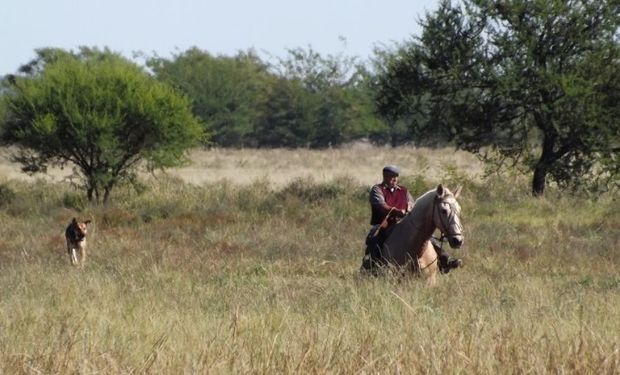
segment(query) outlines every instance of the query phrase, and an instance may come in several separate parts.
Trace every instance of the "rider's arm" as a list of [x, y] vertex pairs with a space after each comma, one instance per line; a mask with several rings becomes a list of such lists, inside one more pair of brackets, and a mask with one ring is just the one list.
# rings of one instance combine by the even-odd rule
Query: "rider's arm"
[[410, 212], [412, 209], [414, 205], [415, 201], [411, 194], [407, 190], [407, 212]]

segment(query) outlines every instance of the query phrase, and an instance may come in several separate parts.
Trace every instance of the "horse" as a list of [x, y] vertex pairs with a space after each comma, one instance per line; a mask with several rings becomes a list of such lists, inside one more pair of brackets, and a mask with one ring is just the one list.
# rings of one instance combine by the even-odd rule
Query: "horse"
[[453, 248], [460, 248], [464, 241], [463, 231], [460, 219], [461, 209], [457, 199], [461, 191], [461, 187], [456, 188], [454, 194], [440, 183], [437, 188], [426, 192], [416, 200], [413, 209], [397, 223], [390, 228], [387, 233], [381, 249], [381, 259], [374, 259], [378, 263], [402, 271], [409, 270], [414, 273], [421, 274], [425, 277], [429, 285], [435, 285], [438, 269], [438, 256], [431, 242], [431, 237], [437, 228], [442, 232], [442, 240], [447, 238], [449, 245]]

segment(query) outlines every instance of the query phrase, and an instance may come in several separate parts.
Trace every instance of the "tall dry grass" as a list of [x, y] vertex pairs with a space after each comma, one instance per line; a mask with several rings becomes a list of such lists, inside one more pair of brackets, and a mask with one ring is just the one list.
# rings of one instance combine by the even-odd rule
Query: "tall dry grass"
[[[360, 184], [371, 184], [381, 178], [381, 168], [388, 164], [397, 164], [402, 168], [405, 175], [421, 175], [434, 180], [442, 176], [447, 167], [455, 168], [468, 177], [475, 178], [482, 174], [482, 165], [473, 154], [449, 148], [438, 149], [409, 147], [375, 147], [359, 141], [346, 147], [322, 150], [308, 149], [224, 149], [220, 148], [192, 150], [190, 154], [191, 164], [178, 168], [156, 173], [157, 176], [166, 175], [179, 178], [185, 182], [195, 184], [208, 184], [222, 181], [235, 185], [242, 184], [246, 185], [261, 180], [276, 186], [286, 185], [297, 179], [312, 179], [319, 182], [331, 181], [335, 178], [347, 177]], [[21, 173], [19, 165], [9, 162], [12, 149], [0, 148], [0, 176], [10, 179], [33, 181], [40, 176], [34, 178]], [[43, 177], [47, 180], [61, 181], [73, 173], [71, 169], [50, 168], [49, 173]]]
[[[461, 201], [466, 235], [465, 248], [452, 252], [464, 257], [465, 267], [440, 278], [436, 288], [427, 288], [419, 279], [365, 278], [358, 275], [368, 217], [367, 196], [369, 181], [361, 182], [347, 173], [331, 178], [294, 176], [288, 181], [259, 176], [254, 182], [206, 180], [191, 184], [184, 178], [158, 175], [147, 180], [139, 192], [121, 186], [109, 208], [90, 206], [79, 192], [58, 181], [6, 179], [0, 182], [0, 373], [473, 373], [534, 373], [617, 374], [620, 367], [620, 253], [620, 204], [617, 196], [610, 195], [591, 200], [563, 196], [551, 188], [544, 199], [530, 198], [528, 182], [516, 177], [481, 180], [446, 162], [436, 177], [406, 172], [403, 180], [417, 196], [442, 181], [453, 187], [457, 182], [466, 185]], [[87, 266], [81, 270], [72, 268], [64, 248], [63, 230], [72, 216], [92, 218]], [[358, 154], [330, 159], [338, 171], [355, 171], [360, 164], [385, 164], [387, 160], [362, 163]], [[293, 169], [294, 161], [279, 160]], [[252, 153], [243, 149], [243, 159]]]

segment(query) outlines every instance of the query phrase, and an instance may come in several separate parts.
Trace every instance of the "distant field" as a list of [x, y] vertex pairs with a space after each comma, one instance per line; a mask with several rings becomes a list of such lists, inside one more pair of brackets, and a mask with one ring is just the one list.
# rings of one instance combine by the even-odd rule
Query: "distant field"
[[[317, 181], [329, 181], [336, 177], [348, 177], [362, 184], [372, 184], [381, 178], [381, 168], [387, 164], [395, 164], [402, 168], [403, 176], [421, 174], [432, 180], [436, 180], [444, 175], [446, 166], [454, 167], [460, 172], [473, 178], [481, 174], [482, 166], [475, 156], [469, 153], [448, 148], [439, 149], [404, 147], [393, 148], [383, 147], [372, 147], [361, 142], [346, 148], [321, 150], [299, 149], [195, 149], [190, 154], [191, 164], [185, 167], [166, 170], [168, 174], [180, 178], [184, 181], [195, 184], [211, 183], [222, 180], [235, 184], [247, 184], [261, 179], [277, 185], [286, 184], [297, 178], [311, 178]], [[33, 180], [19, 170], [19, 166], [9, 162], [7, 158], [7, 149], [0, 151], [0, 178]], [[70, 170], [51, 169], [45, 177], [57, 181], [70, 174]]]
[[[611, 193], [592, 200], [566, 195], [550, 187], [543, 198], [531, 198], [528, 177], [508, 176], [481, 178], [481, 166], [469, 155], [451, 150], [365, 148], [359, 147], [334, 150], [214, 150], [193, 152], [194, 165], [146, 178], [138, 190], [123, 185], [114, 191], [109, 207], [88, 204], [83, 193], [61, 180], [58, 170], [48, 179], [33, 180], [18, 173], [16, 165], [0, 164], [0, 374], [526, 374], [620, 374], [620, 199]], [[464, 258], [464, 267], [439, 278], [436, 288], [428, 288], [420, 278], [365, 278], [358, 274], [369, 220], [368, 187], [379, 178], [382, 165], [396, 163], [415, 197], [443, 182], [449, 186], [464, 185], [460, 199], [466, 244], [452, 253]], [[88, 239], [89, 258], [84, 269], [71, 268], [62, 234], [71, 217], [93, 219]]]

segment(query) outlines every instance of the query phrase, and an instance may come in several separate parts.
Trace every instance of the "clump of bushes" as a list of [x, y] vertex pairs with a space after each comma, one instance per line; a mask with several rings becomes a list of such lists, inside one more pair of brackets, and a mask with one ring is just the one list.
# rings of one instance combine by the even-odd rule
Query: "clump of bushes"
[[14, 201], [16, 197], [16, 193], [15, 192], [12, 188], [5, 184], [0, 184], [0, 207], [4, 208], [5, 207], [9, 205]]
[[352, 191], [352, 180], [343, 178], [328, 182], [316, 183], [312, 178], [299, 178], [294, 180], [278, 193], [280, 198], [286, 199], [289, 198], [294, 198], [306, 203], [311, 204], [334, 199], [344, 195], [348, 191]]

